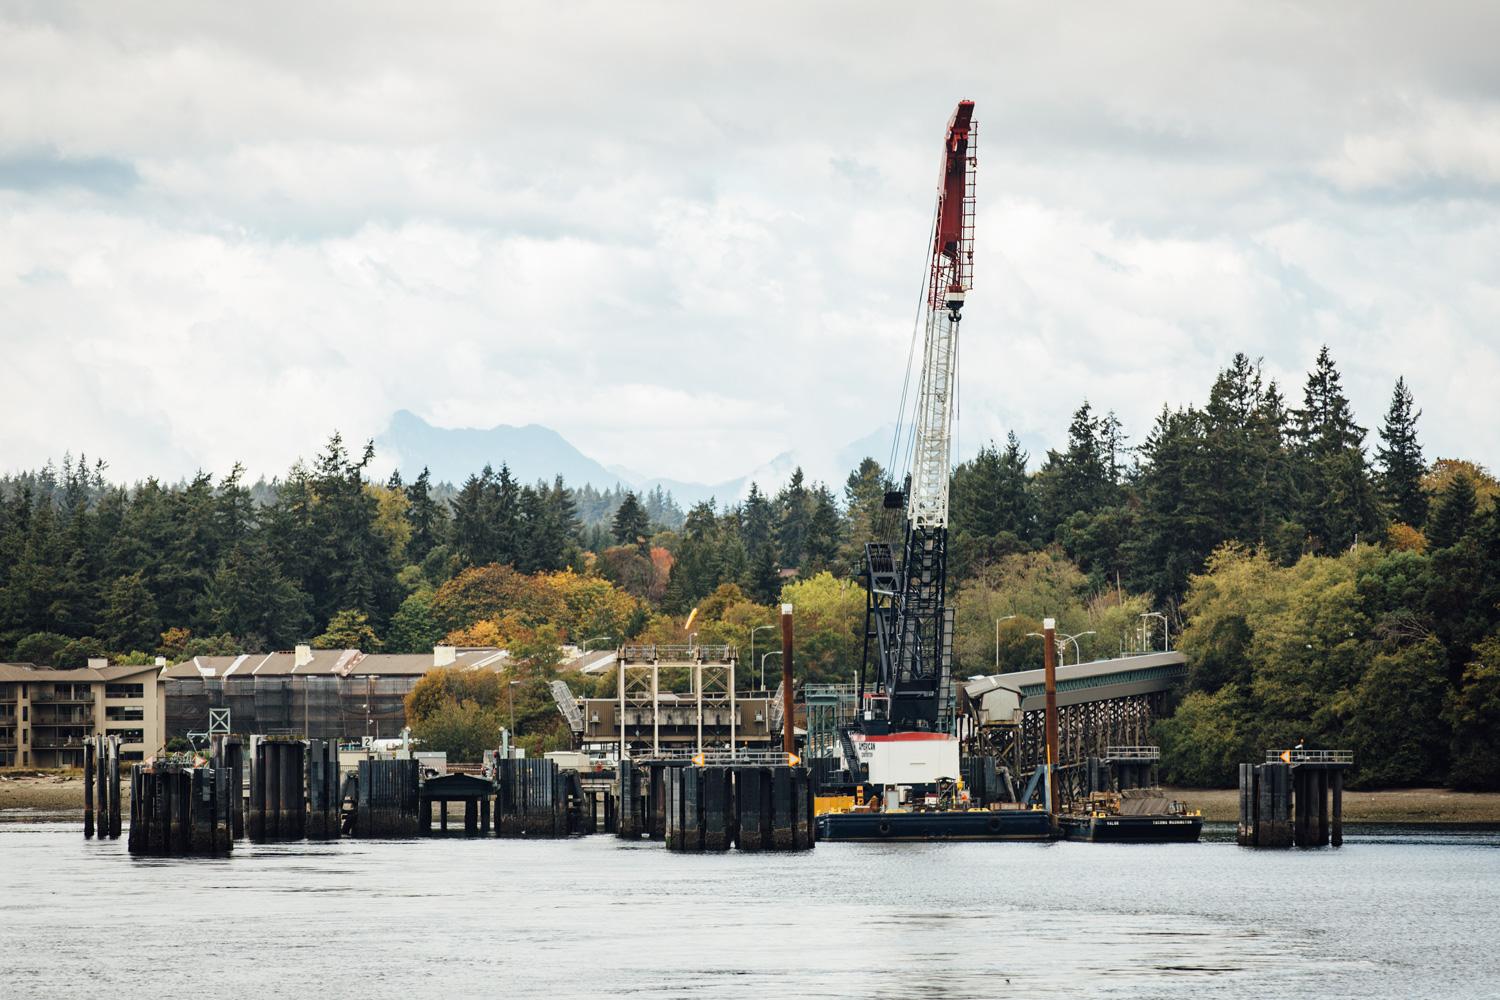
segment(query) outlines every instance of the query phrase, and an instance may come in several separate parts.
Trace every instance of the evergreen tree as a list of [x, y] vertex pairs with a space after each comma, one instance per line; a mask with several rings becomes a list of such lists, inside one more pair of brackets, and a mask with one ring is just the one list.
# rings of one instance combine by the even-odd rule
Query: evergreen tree
[[651, 533], [649, 519], [644, 509], [633, 492], [628, 492], [612, 520], [612, 535], [615, 542], [621, 545], [638, 545], [644, 548], [648, 545]]
[[495, 526], [489, 516], [490, 500], [494, 479], [493, 469], [487, 464], [479, 475], [471, 474], [465, 481], [452, 503], [452, 539], [455, 553], [463, 566], [479, 566], [497, 562], [499, 547], [495, 538]]
[[876, 539], [883, 521], [883, 501], [886, 488], [886, 473], [875, 459], [866, 456], [846, 480], [844, 490], [845, 511], [844, 542], [838, 557], [845, 572], [855, 572], [863, 561], [864, 545]]
[[156, 603], [145, 583], [141, 571], [122, 577], [112, 583], [107, 592], [107, 612], [103, 640], [114, 652], [147, 651], [155, 648], [162, 628]]
[[713, 500], [707, 500], [694, 505], [686, 515], [680, 540], [663, 602], [664, 608], [675, 613], [685, 613], [718, 586], [722, 573], [720, 529]]
[[810, 492], [810, 511], [803, 563], [808, 575], [827, 571], [839, 576], [845, 575], [837, 564], [841, 540], [841, 519], [836, 500], [831, 490], [824, 484], [820, 483]]
[[1467, 471], [1460, 469], [1453, 477], [1439, 498], [1428, 525], [1426, 534], [1429, 547], [1433, 549], [1444, 549], [1457, 544], [1470, 529], [1474, 522], [1478, 505], [1474, 481]]
[[801, 566], [805, 559], [811, 516], [811, 495], [806, 486], [801, 468], [796, 467], [786, 487], [777, 495], [774, 504], [776, 550], [780, 553], [781, 560], [788, 566]]
[[435, 547], [443, 543], [446, 537], [447, 516], [442, 506], [435, 501], [432, 495], [429, 469], [424, 466], [421, 473], [405, 488], [408, 504], [405, 516], [413, 531], [407, 545], [407, 551], [413, 563], [421, 563]]
[[[771, 551], [774, 544], [774, 514], [770, 502], [760, 490], [757, 484], [752, 483], [741, 510], [741, 534], [747, 551], [754, 553], [762, 549]], [[772, 562], [776, 560], [772, 551]]]
[[1119, 500], [1118, 482], [1123, 435], [1112, 414], [1102, 419], [1095, 416], [1089, 403], [1085, 401], [1074, 413], [1068, 432], [1068, 446], [1065, 452], [1049, 451], [1047, 459], [1033, 483], [1042, 541], [1050, 541], [1056, 537], [1058, 527], [1076, 512], [1097, 513]]
[[1359, 534], [1374, 535], [1383, 528], [1379, 502], [1365, 462], [1362, 442], [1366, 431], [1355, 422], [1337, 370], [1325, 345], [1321, 350], [1304, 388], [1304, 406], [1295, 413], [1295, 431], [1303, 484], [1302, 523], [1326, 551], [1340, 551], [1349, 546]]
[[205, 632], [231, 635], [242, 640], [247, 651], [259, 648], [287, 648], [306, 639], [311, 620], [307, 610], [308, 600], [298, 586], [281, 572], [271, 550], [259, 540], [237, 546], [227, 554], [202, 597], [196, 619], [205, 623]]
[[744, 590], [758, 603], [769, 604], [776, 602], [781, 594], [780, 577], [771, 545], [767, 542], [750, 549]]
[[1427, 520], [1428, 500], [1421, 483], [1425, 464], [1416, 432], [1416, 423], [1422, 412], [1414, 409], [1414, 398], [1402, 377], [1398, 377], [1380, 433], [1382, 443], [1375, 452], [1380, 465], [1379, 484], [1381, 494], [1396, 520], [1420, 529]]
[[1206, 426], [1212, 418], [1192, 408], [1174, 411], [1163, 408], [1142, 448], [1142, 469], [1137, 486], [1139, 501], [1139, 528], [1126, 547], [1130, 557], [1132, 584], [1164, 597], [1179, 597], [1185, 592], [1190, 574], [1199, 571], [1205, 559], [1224, 538], [1228, 525], [1223, 521], [1222, 491], [1207, 473], [1214, 460], [1207, 442], [1210, 433]]

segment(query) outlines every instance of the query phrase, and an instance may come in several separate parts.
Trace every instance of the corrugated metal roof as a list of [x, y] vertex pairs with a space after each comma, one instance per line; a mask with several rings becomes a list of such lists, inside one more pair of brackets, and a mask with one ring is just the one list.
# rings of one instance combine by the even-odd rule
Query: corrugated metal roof
[[102, 668], [80, 668], [58, 669], [27, 663], [0, 663], [0, 682], [71, 683], [87, 683], [112, 682], [124, 677], [131, 677], [143, 674], [153, 674], [159, 669], [152, 665], [109, 665]]
[[[163, 675], [169, 679], [276, 677], [296, 675], [340, 676], [419, 676], [435, 669], [434, 654], [367, 654], [355, 649], [311, 650], [311, 661], [298, 667], [295, 652], [254, 653], [229, 656], [197, 657], [169, 666]], [[457, 648], [453, 663], [446, 665], [463, 669], [500, 669], [509, 658], [505, 651], [490, 647]]]

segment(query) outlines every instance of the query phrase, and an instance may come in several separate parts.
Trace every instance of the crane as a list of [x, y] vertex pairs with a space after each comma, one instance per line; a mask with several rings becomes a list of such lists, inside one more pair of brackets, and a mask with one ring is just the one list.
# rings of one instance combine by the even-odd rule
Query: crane
[[964, 302], [972, 282], [975, 203], [976, 136], [973, 101], [959, 101], [946, 130], [924, 301], [922, 359], [910, 463], [904, 490], [886, 493], [885, 507], [905, 510], [904, 537], [899, 560], [891, 542], [867, 542], [863, 575], [868, 597], [859, 694], [863, 708], [859, 728], [866, 737], [906, 733], [942, 734], [951, 730], [951, 664], [952, 614], [945, 604], [951, 432], [956, 385], [958, 337]]

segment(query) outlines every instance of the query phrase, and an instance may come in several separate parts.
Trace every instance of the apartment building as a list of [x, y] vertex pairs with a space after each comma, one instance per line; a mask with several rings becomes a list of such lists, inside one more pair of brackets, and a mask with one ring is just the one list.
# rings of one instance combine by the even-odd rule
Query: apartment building
[[140, 760], [155, 753], [163, 745], [164, 705], [158, 676], [165, 662], [142, 666], [112, 665], [98, 658], [80, 669], [53, 669], [30, 664], [0, 663], [0, 767], [45, 768], [82, 767], [84, 740], [96, 734], [119, 735], [123, 760]]

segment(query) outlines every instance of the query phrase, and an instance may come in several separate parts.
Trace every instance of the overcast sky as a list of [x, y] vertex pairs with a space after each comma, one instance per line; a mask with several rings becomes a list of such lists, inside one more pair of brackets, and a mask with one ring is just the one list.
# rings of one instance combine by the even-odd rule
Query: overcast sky
[[1239, 349], [1261, 358], [1295, 401], [1319, 344], [1329, 344], [1371, 440], [1399, 373], [1417, 393], [1426, 452], [1500, 463], [1500, 5], [1411, 3], [952, 4], [872, 3], [151, 3], [0, 3], [0, 468], [30, 467], [71, 450], [105, 458], [120, 478], [225, 471], [236, 458], [268, 476], [315, 452], [330, 431], [370, 438], [403, 406], [443, 426], [544, 423], [595, 457], [653, 474], [708, 482], [739, 475], [787, 448], [833, 449], [894, 420], [922, 274], [943, 128], [957, 98], [975, 99], [980, 127], [976, 269], [962, 344], [960, 445], [964, 454], [1013, 427], [1034, 447], [1058, 443], [1079, 400], [1117, 411], [1137, 443], [1162, 405], [1203, 402], [1215, 372]]

